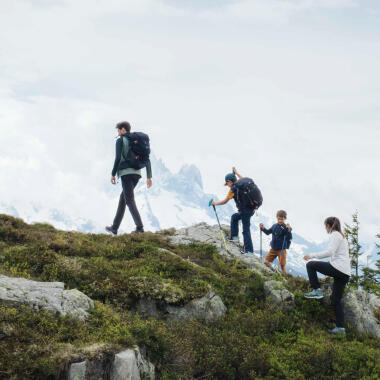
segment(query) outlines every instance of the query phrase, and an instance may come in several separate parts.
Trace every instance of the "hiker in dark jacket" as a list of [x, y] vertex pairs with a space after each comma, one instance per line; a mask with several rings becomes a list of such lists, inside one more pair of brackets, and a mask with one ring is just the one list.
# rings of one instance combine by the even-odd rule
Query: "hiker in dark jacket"
[[249, 254], [253, 255], [254, 250], [251, 236], [250, 225], [250, 220], [254, 213], [254, 209], [246, 207], [238, 201], [237, 196], [237, 191], [235, 187], [237, 181], [237, 177], [240, 179], [244, 178], [239, 174], [235, 168], [233, 168], [233, 173], [230, 173], [225, 176], [225, 186], [228, 186], [230, 189], [225, 199], [219, 202], [212, 201], [211, 204], [216, 206], [220, 205], [224, 205], [232, 199], [234, 199], [238, 209], [238, 212], [233, 214], [231, 217], [230, 230], [230, 241], [239, 241], [238, 234], [239, 236], [239, 220], [242, 220], [243, 231], [244, 247], [243, 249], [240, 249], [240, 253], [245, 254]]
[[[116, 141], [116, 154], [110, 182], [115, 185], [116, 183], [116, 175], [121, 178], [122, 185], [122, 189], [116, 214], [112, 225], [106, 227], [106, 231], [116, 235], [123, 218], [125, 211], [127, 205], [136, 226], [135, 233], [140, 233], [144, 232], [143, 224], [135, 202], [134, 194], [134, 190], [141, 177], [141, 170], [137, 170], [130, 167], [126, 161], [125, 157], [127, 157], [129, 149], [129, 142], [125, 135], [129, 134], [131, 130], [131, 125], [127, 122], [121, 122], [116, 125], [119, 137]], [[147, 183], [149, 189], [152, 185], [152, 173], [150, 160], [148, 160], [146, 165]]]
[[288, 224], [285, 225], [285, 221], [287, 217], [287, 213], [283, 210], [279, 210], [276, 216], [278, 221], [270, 229], [266, 229], [262, 223], [260, 225], [260, 229], [267, 235], [272, 234], [272, 239], [270, 244], [271, 248], [264, 260], [264, 264], [271, 268], [271, 264], [278, 256], [279, 264], [284, 275], [286, 272], [286, 250], [289, 244], [292, 239], [292, 234], [290, 225]]

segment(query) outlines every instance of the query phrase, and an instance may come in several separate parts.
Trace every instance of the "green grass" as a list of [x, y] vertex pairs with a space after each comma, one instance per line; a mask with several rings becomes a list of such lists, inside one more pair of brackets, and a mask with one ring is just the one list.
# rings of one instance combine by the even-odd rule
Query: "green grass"
[[[6, 336], [0, 340], [0, 378], [13, 379], [52, 379], [59, 375], [70, 360], [104, 352], [113, 353], [135, 344], [146, 349], [150, 360], [155, 364], [158, 377], [162, 379], [350, 379], [380, 379], [380, 340], [359, 335], [350, 330], [344, 339], [328, 335], [326, 328], [334, 313], [317, 301], [304, 299], [302, 293], [308, 286], [305, 280], [288, 276], [287, 288], [295, 292], [296, 308], [283, 312], [266, 304], [263, 295], [263, 280], [237, 261], [227, 261], [217, 254], [215, 247], [203, 244], [174, 245], [169, 242], [170, 230], [154, 234], [112, 236], [59, 231], [47, 224], [28, 225], [21, 220], [5, 215], [0, 215], [0, 273], [46, 281], [64, 281], [67, 288], [78, 288], [97, 302], [86, 323], [67, 317], [55, 317], [46, 312], [35, 312], [25, 307], [0, 306], [0, 333]], [[228, 309], [225, 317], [210, 323], [199, 321], [180, 323], [142, 318], [132, 313], [133, 306], [139, 298], [148, 296], [167, 303], [182, 305], [194, 298], [204, 295], [210, 287], [221, 296]]]

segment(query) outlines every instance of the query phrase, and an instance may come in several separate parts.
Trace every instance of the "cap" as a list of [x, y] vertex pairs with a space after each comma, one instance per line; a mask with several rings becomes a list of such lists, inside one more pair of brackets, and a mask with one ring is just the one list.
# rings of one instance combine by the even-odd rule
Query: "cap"
[[234, 173], [228, 173], [225, 177], [225, 185], [227, 185], [227, 181], [237, 182], [236, 181], [237, 179]]

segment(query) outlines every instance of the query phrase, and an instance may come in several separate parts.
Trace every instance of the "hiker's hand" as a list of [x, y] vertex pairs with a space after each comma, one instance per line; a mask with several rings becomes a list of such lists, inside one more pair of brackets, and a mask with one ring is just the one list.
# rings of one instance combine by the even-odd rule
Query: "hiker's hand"
[[114, 186], [116, 184], [116, 180], [115, 176], [111, 176], [111, 182]]
[[306, 255], [302, 258], [304, 258], [304, 260], [308, 261], [312, 258], [311, 257], [310, 255]]
[[213, 201], [212, 200], [211, 205], [215, 206], [217, 204], [215, 203], [217, 202]]
[[261, 223], [260, 222], [259, 226], [262, 231], [264, 229], [264, 225]]
[[286, 226], [289, 232], [290, 232], [291, 229], [290, 224], [287, 224]]
[[147, 188], [150, 188], [152, 185], [152, 180], [153, 179], [149, 178], [147, 180]]

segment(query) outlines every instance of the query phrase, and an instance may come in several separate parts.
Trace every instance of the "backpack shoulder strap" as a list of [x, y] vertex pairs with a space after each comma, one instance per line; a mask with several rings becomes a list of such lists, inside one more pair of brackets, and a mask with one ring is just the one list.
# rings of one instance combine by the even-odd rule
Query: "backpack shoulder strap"
[[124, 147], [127, 146], [129, 151], [129, 141], [128, 136], [124, 135], [121, 136], [122, 140], [122, 149], [121, 154], [125, 162], [126, 160], [127, 162], [127, 159], [125, 155], [124, 154]]

